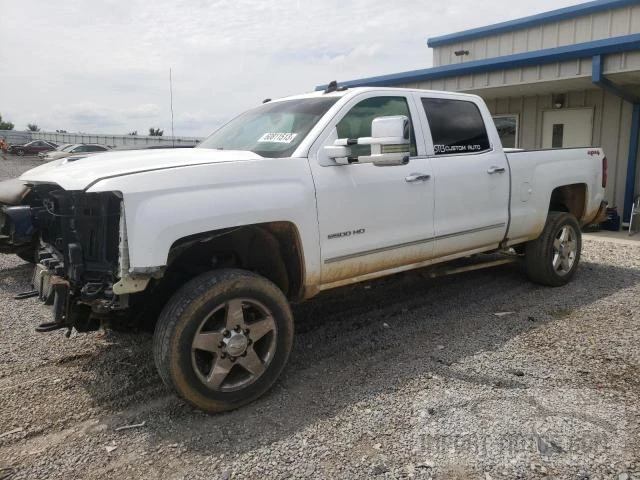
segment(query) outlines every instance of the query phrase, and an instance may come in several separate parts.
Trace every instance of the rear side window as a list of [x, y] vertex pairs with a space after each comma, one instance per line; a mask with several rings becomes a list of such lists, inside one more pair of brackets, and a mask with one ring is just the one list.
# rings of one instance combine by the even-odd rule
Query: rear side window
[[435, 155], [451, 154], [474, 153], [485, 151], [491, 148], [485, 126], [479, 109], [473, 102], [458, 100], [434, 98], [422, 98], [422, 102], [429, 124], [434, 145]]

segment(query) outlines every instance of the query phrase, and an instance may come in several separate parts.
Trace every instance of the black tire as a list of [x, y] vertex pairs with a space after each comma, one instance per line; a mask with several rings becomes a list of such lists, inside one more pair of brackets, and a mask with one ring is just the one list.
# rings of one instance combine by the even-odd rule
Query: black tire
[[[533, 282], [543, 285], [556, 287], [567, 284], [574, 276], [580, 259], [581, 251], [581, 232], [579, 224], [573, 215], [563, 212], [549, 212], [543, 232], [536, 240], [527, 243], [525, 254], [526, 273]], [[568, 232], [573, 238], [563, 243], [560, 238], [563, 231]], [[554, 242], [559, 242], [557, 246]]]
[[26, 262], [31, 263], [36, 263], [38, 247], [30, 245], [15, 252], [17, 256]]
[[24, 156], [25, 153], [24, 150], [20, 149], [18, 150], [17, 151], [17, 155], [20, 156]]
[[[196, 407], [207, 412], [221, 412], [238, 408], [258, 398], [270, 389], [281, 373], [287, 362], [292, 346], [294, 329], [293, 316], [287, 299], [277, 286], [265, 278], [247, 271], [232, 269], [222, 269], [202, 274], [188, 282], [172, 296], [159, 317], [154, 334], [153, 350], [156, 367], [164, 383], [179, 396]], [[222, 347], [223, 342], [217, 343], [218, 352], [214, 353], [214, 349], [202, 351], [195, 346], [196, 338], [211, 334], [219, 336], [223, 330], [210, 327], [209, 322], [218, 321], [217, 314], [222, 311], [224, 331], [234, 338], [245, 337], [245, 352], [236, 358], [226, 353], [229, 343]], [[252, 344], [251, 326], [258, 323], [247, 322], [247, 316], [256, 316], [256, 312], [246, 313], [258, 305], [271, 315], [264, 316], [275, 327]], [[204, 377], [213, 378], [215, 365], [231, 361], [236, 362], [219, 387], [208, 386]], [[239, 302], [243, 327], [239, 330], [227, 330], [232, 302]], [[254, 374], [240, 363], [251, 357], [259, 357], [258, 346], [269, 353], [260, 360], [262, 368], [261, 373]], [[230, 390], [224, 382], [234, 375], [240, 378], [239, 387]], [[216, 339], [228, 342], [230, 337], [226, 335]], [[249, 377], [250, 383], [244, 384], [242, 377]], [[266, 351], [263, 342], [269, 342]]]

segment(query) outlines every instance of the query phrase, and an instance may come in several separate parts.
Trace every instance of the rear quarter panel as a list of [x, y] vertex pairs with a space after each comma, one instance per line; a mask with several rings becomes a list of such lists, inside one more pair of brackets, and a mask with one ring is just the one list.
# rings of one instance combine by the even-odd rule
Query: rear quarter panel
[[512, 182], [511, 209], [511, 221], [509, 231], [509, 243], [512, 244], [537, 238], [543, 230], [549, 208], [551, 196], [554, 189], [563, 185], [582, 184], [586, 185], [586, 203], [582, 217], [577, 220], [583, 225], [595, 216], [604, 197], [604, 190], [602, 186], [602, 161], [604, 154], [601, 148], [577, 148], [573, 149], [560, 149], [514, 152], [508, 152], [507, 157], [510, 165]]

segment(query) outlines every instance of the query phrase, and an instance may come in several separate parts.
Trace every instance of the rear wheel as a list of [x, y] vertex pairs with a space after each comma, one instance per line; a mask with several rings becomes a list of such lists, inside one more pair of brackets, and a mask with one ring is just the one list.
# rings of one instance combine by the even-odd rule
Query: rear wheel
[[527, 243], [525, 253], [526, 271], [531, 280], [542, 285], [553, 286], [559, 286], [564, 285], [570, 281], [574, 275], [581, 255], [581, 233], [579, 224], [573, 215], [563, 212], [549, 212], [543, 233], [534, 241]]
[[202, 274], [184, 285], [171, 299], [159, 317], [154, 337], [154, 359], [162, 380], [181, 397], [198, 408], [208, 412], [217, 412], [235, 409], [254, 400], [266, 392], [275, 382], [287, 362], [293, 341], [293, 317], [286, 297], [271, 281], [252, 273], [240, 270], [225, 269]]

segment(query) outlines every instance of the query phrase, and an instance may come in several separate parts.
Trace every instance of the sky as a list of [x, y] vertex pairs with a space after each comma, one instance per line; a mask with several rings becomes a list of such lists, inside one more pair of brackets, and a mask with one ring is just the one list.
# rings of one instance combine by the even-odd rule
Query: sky
[[432, 54], [425, 39], [581, 3], [574, 0], [539, 0], [532, 2], [508, 0], [386, 1], [374, 0], [280, 0], [273, 2], [250, 0], [221, 1], [217, 0], [63, 0], [0, 0], [0, 115], [21, 131], [33, 122], [44, 131], [66, 130], [70, 132], [125, 134], [133, 130], [145, 135], [150, 127], [161, 128], [169, 136], [171, 129], [169, 71], [171, 67], [173, 84], [174, 132], [180, 136], [205, 136], [242, 111], [260, 104], [262, 100], [307, 92], [334, 79], [339, 81], [431, 67]]

